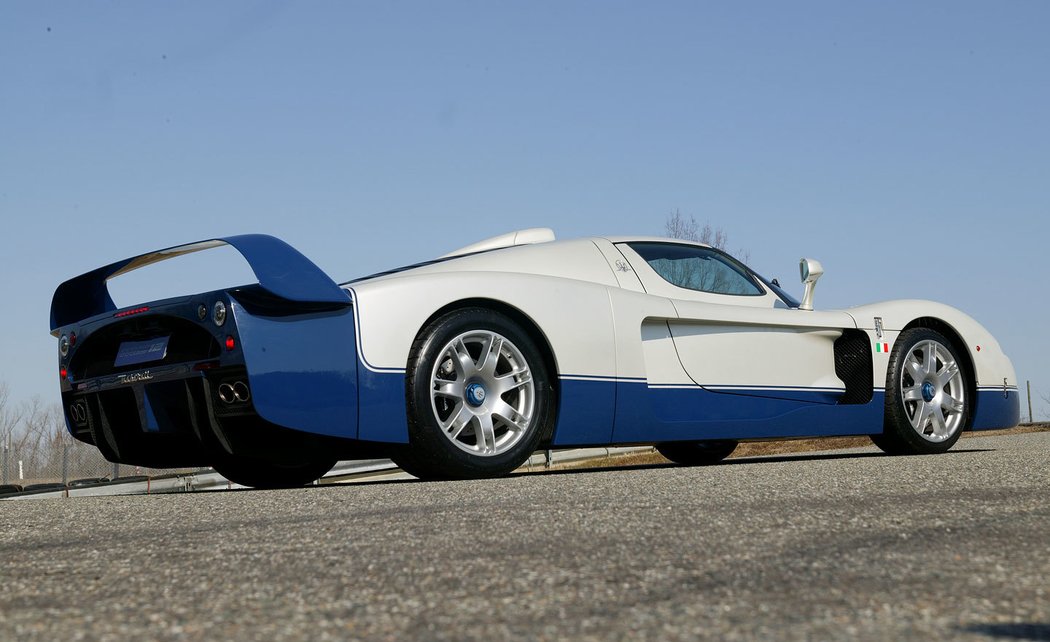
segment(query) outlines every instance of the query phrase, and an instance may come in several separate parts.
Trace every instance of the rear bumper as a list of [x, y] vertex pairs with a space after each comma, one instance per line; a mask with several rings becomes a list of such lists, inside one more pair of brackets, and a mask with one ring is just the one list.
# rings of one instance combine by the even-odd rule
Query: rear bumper
[[[357, 356], [352, 309], [348, 306], [312, 307], [261, 297], [256, 293], [238, 290], [149, 304], [141, 314], [117, 318], [107, 315], [61, 330], [79, 336], [76, 346], [60, 359], [63, 406], [69, 430], [78, 440], [94, 444], [112, 461], [154, 467], [209, 465], [218, 452], [250, 457], [285, 458], [296, 453], [332, 448], [358, 438], [358, 403]], [[138, 365], [116, 365], [114, 355], [125, 342], [155, 337], [168, 337], [167, 355]], [[230, 313], [221, 327], [196, 311], [200, 302], [208, 308], [216, 297], [224, 300]]]
[[[121, 463], [160, 468], [210, 465], [220, 453], [251, 457], [272, 458], [276, 456], [308, 455], [310, 450], [319, 446], [311, 437], [265, 420], [256, 411], [246, 369], [240, 365], [197, 372], [190, 364], [178, 364], [126, 374], [115, 375], [79, 382], [75, 389], [63, 393], [63, 403], [70, 431], [79, 440], [96, 445], [106, 458]], [[235, 386], [238, 394], [231, 394]]]

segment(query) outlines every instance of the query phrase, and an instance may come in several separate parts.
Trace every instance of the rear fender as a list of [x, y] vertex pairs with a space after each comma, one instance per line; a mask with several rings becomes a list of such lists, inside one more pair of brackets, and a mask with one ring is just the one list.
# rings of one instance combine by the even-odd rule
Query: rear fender
[[358, 438], [358, 375], [354, 320], [352, 308], [288, 316], [263, 316], [250, 314], [234, 297], [232, 310], [240, 340], [254, 406], [259, 416], [273, 423], [309, 433], [347, 438]]

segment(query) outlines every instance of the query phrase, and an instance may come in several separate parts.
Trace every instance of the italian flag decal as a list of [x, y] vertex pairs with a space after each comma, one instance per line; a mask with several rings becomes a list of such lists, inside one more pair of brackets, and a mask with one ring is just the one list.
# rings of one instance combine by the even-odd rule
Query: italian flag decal
[[889, 348], [888, 343], [882, 342], [876, 342], [876, 353], [889, 353]]

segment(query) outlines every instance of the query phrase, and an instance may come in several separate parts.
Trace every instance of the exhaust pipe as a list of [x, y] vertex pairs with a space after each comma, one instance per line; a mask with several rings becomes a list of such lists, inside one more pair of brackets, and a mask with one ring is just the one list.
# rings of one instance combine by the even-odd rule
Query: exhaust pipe
[[247, 385], [242, 380], [234, 383], [232, 387], [233, 393], [237, 401], [242, 402], [247, 402], [250, 398], [250, 393]]
[[237, 402], [247, 402], [250, 398], [250, 392], [247, 384], [242, 381], [238, 381], [231, 384], [225, 382], [219, 385], [218, 390], [218, 396], [224, 403], [229, 404]]
[[84, 423], [87, 418], [86, 408], [80, 403], [73, 403], [69, 408], [70, 416], [78, 423]]
[[233, 403], [236, 399], [236, 396], [234, 392], [233, 386], [227, 383], [221, 383], [218, 388], [218, 396], [224, 403], [229, 404]]

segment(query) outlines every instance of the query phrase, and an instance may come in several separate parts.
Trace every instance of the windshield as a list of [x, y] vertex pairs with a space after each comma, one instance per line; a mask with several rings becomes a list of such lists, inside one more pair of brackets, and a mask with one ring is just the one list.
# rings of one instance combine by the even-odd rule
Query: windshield
[[751, 272], [771, 290], [787, 305], [792, 308], [797, 308], [800, 306], [800, 302], [788, 293], [780, 286], [768, 280], [756, 273]]

